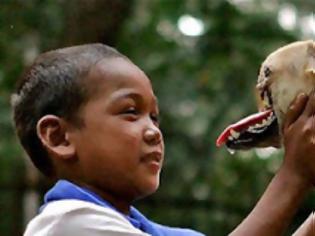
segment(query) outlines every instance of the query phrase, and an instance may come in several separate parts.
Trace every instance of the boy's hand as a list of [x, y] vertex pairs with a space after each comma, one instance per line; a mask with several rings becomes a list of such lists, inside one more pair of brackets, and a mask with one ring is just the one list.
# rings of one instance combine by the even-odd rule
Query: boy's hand
[[283, 128], [283, 133], [285, 152], [285, 159], [282, 168], [287, 174], [293, 178], [297, 178], [297, 180], [309, 187], [315, 184], [315, 92], [313, 92], [308, 96], [302, 93], [297, 97], [291, 105], [287, 113]]
[[304, 198], [310, 191], [315, 182], [315, 91], [308, 96], [304, 94], [299, 95], [291, 105], [284, 121], [283, 130], [283, 135], [285, 151], [285, 156], [283, 164], [271, 182], [261, 198], [255, 207], [247, 217], [229, 236], [278, 236], [283, 235], [286, 229]]

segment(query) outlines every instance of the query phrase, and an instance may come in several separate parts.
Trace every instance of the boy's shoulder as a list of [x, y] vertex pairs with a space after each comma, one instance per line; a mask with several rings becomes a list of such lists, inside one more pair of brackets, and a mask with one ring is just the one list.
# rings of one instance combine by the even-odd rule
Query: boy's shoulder
[[145, 236], [149, 235], [160, 236], [204, 236], [201, 233], [188, 229], [164, 226], [156, 223], [148, 219], [140, 212], [135, 208], [131, 206], [130, 211], [128, 215], [123, 214], [107, 201], [91, 191], [65, 180], [60, 180], [47, 192], [44, 198], [45, 203], [41, 209], [41, 213], [31, 221], [24, 236], [30, 236], [47, 235], [47, 231], [52, 236], [62, 235], [64, 236], [77, 234], [82, 235], [96, 236], [100, 235], [104, 236], [108, 235], [113, 236]]
[[89, 235], [93, 236], [104, 235], [110, 235], [143, 236], [147, 236], [149, 235], [133, 227], [127, 219], [111, 208], [105, 208], [89, 202], [79, 200], [68, 199], [64, 200], [53, 201], [46, 205], [42, 212], [38, 215], [29, 223], [23, 236], [28, 236], [49, 235], [54, 236], [61, 235], [65, 236], [81, 235]]

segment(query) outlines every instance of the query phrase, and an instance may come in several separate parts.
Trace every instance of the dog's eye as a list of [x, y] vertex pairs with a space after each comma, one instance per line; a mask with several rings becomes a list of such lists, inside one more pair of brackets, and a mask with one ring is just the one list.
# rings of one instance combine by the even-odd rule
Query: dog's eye
[[272, 72], [270, 68], [269, 67], [265, 67], [264, 70], [264, 75], [265, 77], [269, 77], [270, 76]]

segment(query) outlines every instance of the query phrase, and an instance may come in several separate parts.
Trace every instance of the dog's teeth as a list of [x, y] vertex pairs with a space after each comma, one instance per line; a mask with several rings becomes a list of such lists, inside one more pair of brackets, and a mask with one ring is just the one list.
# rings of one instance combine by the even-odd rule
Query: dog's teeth
[[266, 123], [271, 124], [275, 118], [273, 115], [272, 113], [268, 118], [267, 120], [269, 121]]
[[240, 135], [240, 133], [235, 131], [236, 130], [231, 129], [231, 131], [230, 132], [232, 137], [236, 139], [238, 139]]
[[272, 123], [274, 119], [274, 118], [275, 117], [271, 116], [269, 117], [268, 118], [268, 122], [267, 123], [268, 125]]
[[270, 105], [268, 100], [265, 98], [263, 102], [265, 107], [269, 107], [269, 105]]
[[228, 136], [228, 140], [233, 141], [233, 137], [232, 136]]
[[269, 107], [270, 105], [270, 104], [267, 91], [265, 91], [264, 94], [263, 98], [263, 102], [266, 107]]
[[264, 98], [263, 103], [263, 104], [266, 108], [268, 105], [268, 104], [266, 100]]
[[267, 124], [267, 120], [265, 119], [263, 119], [262, 124], [262, 125], [266, 125]]

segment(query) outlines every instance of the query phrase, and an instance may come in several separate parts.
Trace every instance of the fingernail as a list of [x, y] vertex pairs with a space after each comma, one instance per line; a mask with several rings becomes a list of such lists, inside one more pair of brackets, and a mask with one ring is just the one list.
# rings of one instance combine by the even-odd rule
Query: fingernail
[[297, 95], [299, 96], [296, 97], [296, 100], [300, 100], [304, 99], [305, 95], [305, 93], [301, 93]]

